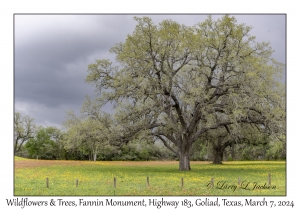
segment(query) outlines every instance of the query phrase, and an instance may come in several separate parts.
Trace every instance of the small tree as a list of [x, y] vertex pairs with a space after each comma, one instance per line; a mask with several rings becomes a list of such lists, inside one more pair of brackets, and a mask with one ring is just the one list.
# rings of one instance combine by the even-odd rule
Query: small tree
[[47, 145], [51, 144], [50, 140], [50, 136], [45, 128], [41, 127], [37, 129], [37, 132], [34, 138], [32, 138], [25, 144], [25, 148], [26, 148], [28, 152], [31, 157], [36, 157], [36, 159], [39, 159], [40, 156], [45, 153], [47, 146]]
[[55, 127], [50, 126], [45, 128], [47, 132], [50, 137], [50, 141], [51, 145], [49, 145], [49, 149], [47, 151], [52, 158], [55, 159], [65, 159], [65, 154], [66, 152], [64, 148], [63, 141], [65, 137], [66, 134], [59, 129]]
[[67, 120], [64, 124], [67, 129], [67, 137], [65, 143], [65, 148], [70, 149], [76, 149], [80, 148], [87, 151], [89, 155], [91, 154], [93, 160], [96, 161], [98, 153], [100, 152], [100, 149], [104, 148], [108, 144], [109, 136], [109, 128], [111, 123], [110, 116], [104, 113], [101, 116], [97, 114], [97, 117], [88, 115], [82, 115], [81, 117], [77, 117], [73, 112], [68, 112]]
[[29, 117], [28, 115], [23, 116], [21, 113], [17, 112], [15, 112], [14, 117], [14, 154], [16, 154], [21, 148], [23, 144], [34, 136], [35, 128], [34, 119]]

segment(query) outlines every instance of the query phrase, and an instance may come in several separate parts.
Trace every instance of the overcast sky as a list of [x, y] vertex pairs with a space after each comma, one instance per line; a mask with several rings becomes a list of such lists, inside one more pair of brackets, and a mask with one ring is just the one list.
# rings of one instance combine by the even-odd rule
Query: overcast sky
[[[87, 66], [92, 63], [97, 59], [112, 58], [108, 51], [113, 46], [117, 43], [125, 41], [127, 35], [133, 32], [136, 23], [133, 19], [134, 16], [147, 16], [145, 15], [14, 15], [14, 93], [15, 111], [20, 112], [35, 119], [35, 123], [44, 126], [55, 126], [60, 127], [66, 116], [65, 112], [71, 109], [78, 113], [86, 95], [94, 96], [94, 88], [90, 85], [85, 83], [84, 80], [87, 74]], [[245, 23], [253, 27], [251, 34], [257, 36], [257, 42], [268, 41], [275, 51], [273, 57], [278, 61], [285, 63], [286, 53], [286, 15], [235, 15], [239, 23]], [[191, 26], [206, 19], [208, 15], [146, 15], [151, 17], [156, 24], [160, 22], [164, 19], [171, 19], [183, 24]]]

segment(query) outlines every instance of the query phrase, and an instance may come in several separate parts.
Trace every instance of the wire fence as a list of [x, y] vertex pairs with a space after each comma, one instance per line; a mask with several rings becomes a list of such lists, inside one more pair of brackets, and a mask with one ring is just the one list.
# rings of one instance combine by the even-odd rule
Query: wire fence
[[[207, 182], [209, 182], [209, 186], [212, 188], [214, 188], [215, 184], [215, 178], [213, 177], [211, 177], [210, 181]], [[146, 180], [146, 186], [149, 187], [150, 187], [150, 177], [147, 176], [145, 180]], [[268, 173], [268, 184], [270, 187], [272, 183], [270, 182], [272, 181], [271, 178], [271, 173]], [[115, 176], [113, 179], [113, 187], [116, 188], [117, 188], [117, 179]], [[181, 188], [184, 188], [184, 184], [185, 184], [184, 178], [181, 178], [180, 180], [180, 184]], [[237, 181], [238, 186], [241, 186], [242, 182], [241, 181], [241, 177], [239, 177], [238, 176]], [[49, 179], [47, 176], [46, 181], [46, 188], [49, 188]], [[78, 187], [79, 185], [79, 181], [77, 178], [75, 181], [75, 186]]]

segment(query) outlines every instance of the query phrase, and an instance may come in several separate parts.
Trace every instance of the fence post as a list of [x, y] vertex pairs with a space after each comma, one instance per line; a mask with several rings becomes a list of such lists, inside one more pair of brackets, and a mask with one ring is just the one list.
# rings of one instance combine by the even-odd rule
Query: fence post
[[184, 186], [184, 178], [181, 178], [181, 188], [185, 187]]
[[49, 188], [49, 180], [50, 179], [46, 178], [46, 188]]
[[268, 176], [269, 186], [271, 186], [271, 173], [269, 171]]
[[116, 188], [116, 177], [114, 177], [114, 188]]
[[241, 181], [239, 176], [238, 179], [238, 185], [241, 185]]
[[78, 178], [76, 181], [76, 187], [78, 187]]

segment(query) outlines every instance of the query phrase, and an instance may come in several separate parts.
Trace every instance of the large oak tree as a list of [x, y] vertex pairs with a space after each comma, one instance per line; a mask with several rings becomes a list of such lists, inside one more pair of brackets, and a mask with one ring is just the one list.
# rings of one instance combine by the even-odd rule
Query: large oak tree
[[258, 129], [268, 130], [272, 134], [284, 128], [280, 122], [285, 118], [285, 103], [284, 86], [280, 83], [279, 78], [284, 66], [271, 58], [272, 50], [268, 43], [257, 43], [254, 37], [249, 34], [251, 27], [238, 23], [234, 17], [226, 16], [215, 21], [209, 16], [204, 22], [191, 27], [180, 24], [171, 20], [165, 20], [156, 26], [149, 17], [135, 18], [137, 25], [132, 34], [128, 35], [125, 42], [117, 44], [109, 51], [116, 55], [116, 64], [106, 59], [98, 60], [93, 64], [89, 65], [86, 81], [95, 86], [100, 97], [98, 101], [103, 105], [109, 102], [114, 104], [115, 110], [114, 118], [117, 122], [111, 137], [115, 142], [120, 144], [128, 142], [141, 132], [147, 133], [162, 141], [166, 147], [179, 156], [179, 170], [190, 170], [190, 152], [192, 144], [207, 131], [216, 130], [221, 127], [228, 130], [230, 125], [230, 135], [237, 134], [241, 123], [246, 123]]

